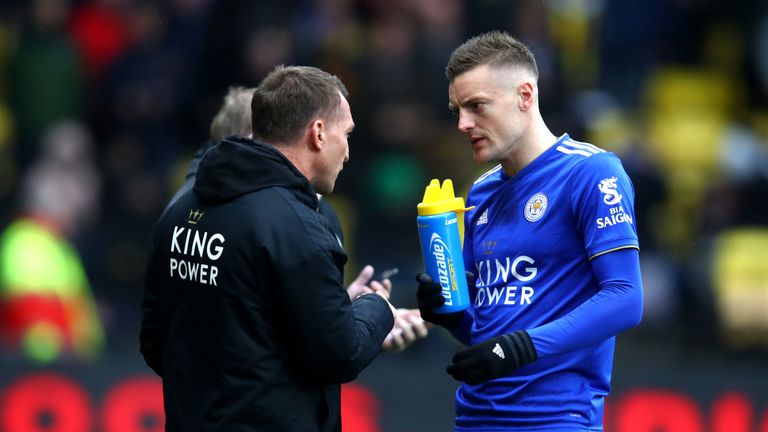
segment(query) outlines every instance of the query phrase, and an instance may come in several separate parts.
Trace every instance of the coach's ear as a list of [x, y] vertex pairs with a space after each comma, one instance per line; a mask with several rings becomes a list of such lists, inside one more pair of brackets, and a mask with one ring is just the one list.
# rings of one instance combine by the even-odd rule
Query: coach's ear
[[315, 119], [310, 125], [309, 138], [310, 149], [317, 152], [322, 151], [323, 147], [326, 142], [326, 126], [323, 120], [319, 119]]

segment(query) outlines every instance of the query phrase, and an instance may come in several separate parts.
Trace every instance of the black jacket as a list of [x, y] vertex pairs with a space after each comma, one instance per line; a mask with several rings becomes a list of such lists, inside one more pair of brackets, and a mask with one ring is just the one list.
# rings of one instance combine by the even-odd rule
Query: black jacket
[[271, 147], [246, 138], [230, 138], [211, 148], [201, 160], [193, 191], [185, 193], [165, 211], [157, 225], [147, 272], [141, 334], [141, 351], [148, 365], [162, 377], [167, 431], [340, 431], [339, 384], [353, 379], [374, 358], [393, 323], [388, 304], [377, 295], [368, 295], [350, 303], [343, 284], [342, 269], [347, 257], [325, 218], [317, 212], [318, 198], [308, 181], [283, 155]]
[[[205, 152], [217, 143], [209, 140], [195, 152], [189, 164], [184, 183], [174, 195], [167, 205], [165, 211], [169, 208], [182, 196], [193, 188], [196, 175], [200, 162]], [[344, 238], [339, 218], [334, 209], [323, 199], [319, 199], [318, 208], [318, 212], [326, 217], [332, 229], [343, 244]], [[235, 135], [227, 138], [236, 140], [240, 137]]]

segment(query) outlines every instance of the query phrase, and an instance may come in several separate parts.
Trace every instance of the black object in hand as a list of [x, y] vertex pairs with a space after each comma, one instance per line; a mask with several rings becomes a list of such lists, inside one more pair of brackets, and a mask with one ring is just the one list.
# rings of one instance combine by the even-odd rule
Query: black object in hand
[[530, 337], [526, 331], [520, 330], [515, 332], [493, 338], [463, 350], [454, 355], [452, 362], [446, 370], [454, 379], [471, 384], [477, 384], [508, 375], [515, 370], [536, 360], [537, 354]]
[[426, 273], [416, 273], [416, 281], [418, 282], [417, 295], [417, 301], [421, 316], [426, 321], [450, 329], [459, 324], [463, 318], [464, 312], [458, 312], [442, 314], [435, 313], [435, 309], [443, 305], [446, 299], [442, 296], [442, 288], [439, 283], [434, 282], [430, 275]]

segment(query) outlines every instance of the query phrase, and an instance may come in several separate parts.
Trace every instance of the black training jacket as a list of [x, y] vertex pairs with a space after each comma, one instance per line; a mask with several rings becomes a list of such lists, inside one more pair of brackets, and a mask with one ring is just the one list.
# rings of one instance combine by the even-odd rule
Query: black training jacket
[[147, 269], [140, 343], [145, 362], [162, 377], [167, 431], [340, 431], [340, 383], [352, 380], [374, 359], [394, 322], [388, 304], [377, 295], [366, 295], [350, 303], [343, 284], [342, 270], [347, 256], [325, 218], [317, 212], [318, 199], [307, 180], [278, 150], [247, 138], [233, 137], [209, 149], [200, 163], [193, 190], [185, 193], [165, 211], [157, 225]]

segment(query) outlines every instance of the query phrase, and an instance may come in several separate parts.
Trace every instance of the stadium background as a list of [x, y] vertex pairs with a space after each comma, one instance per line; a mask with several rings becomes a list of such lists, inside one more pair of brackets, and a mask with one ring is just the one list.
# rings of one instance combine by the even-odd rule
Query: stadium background
[[[53, 208], [79, 204], [75, 229], [68, 237], [80, 255], [105, 335], [102, 350], [89, 361], [64, 354], [43, 363], [6, 348], [0, 354], [0, 428], [10, 431], [65, 430], [151, 431], [161, 425], [158, 381], [142, 363], [137, 346], [143, 268], [154, 221], [181, 180], [193, 151], [207, 139], [208, 126], [229, 84], [254, 85], [277, 63], [315, 65], [336, 74], [347, 84], [357, 126], [351, 141], [351, 158], [330, 198], [344, 223], [352, 277], [367, 262], [380, 270], [398, 266], [392, 302], [401, 307], [414, 307], [412, 275], [422, 267], [414, 221], [416, 204], [429, 178], [452, 178], [464, 195], [473, 178], [489, 167], [476, 167], [448, 109], [443, 69], [451, 51], [470, 35], [493, 29], [507, 30], [529, 45], [539, 61], [542, 114], [555, 135], [565, 133], [618, 153], [634, 182], [645, 291], [645, 315], [640, 327], [620, 336], [606, 420], [607, 430], [625, 432], [689, 431], [746, 432], [768, 430], [768, 3], [757, 0], [735, 2], [691, 0], [316, 0], [271, 2], [242, 0], [90, 0], [6, 0], [0, 4], [0, 227], [6, 227], [24, 213], [30, 189], [40, 177], [70, 187], [48, 196]], [[454, 383], [442, 370], [458, 346], [443, 332], [437, 331], [402, 354], [382, 354], [345, 393], [349, 403], [348, 430], [413, 431], [449, 430], [452, 425]]]

